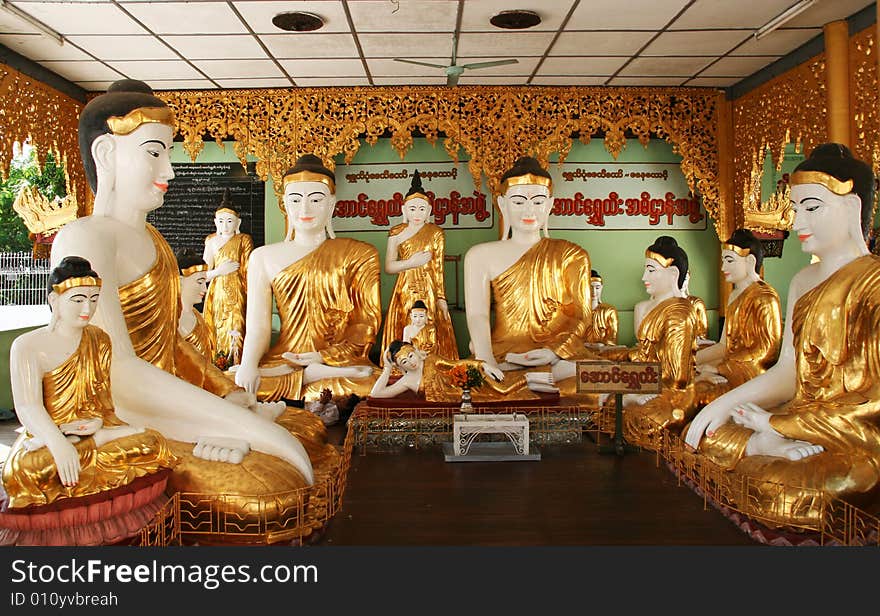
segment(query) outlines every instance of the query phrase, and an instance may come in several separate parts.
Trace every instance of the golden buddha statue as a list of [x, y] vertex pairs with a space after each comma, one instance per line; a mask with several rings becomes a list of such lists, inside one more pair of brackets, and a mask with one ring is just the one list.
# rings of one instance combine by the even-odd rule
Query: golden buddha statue
[[208, 326], [202, 315], [195, 309], [195, 305], [204, 301], [207, 291], [206, 279], [209, 268], [201, 256], [189, 249], [184, 249], [176, 253], [176, 260], [180, 275], [180, 293], [181, 309], [178, 325], [178, 331], [185, 341], [192, 345], [199, 353], [209, 361], [213, 361], [215, 357], [214, 339]]
[[880, 327], [880, 258], [869, 254], [865, 240], [872, 216], [874, 177], [870, 165], [854, 158], [848, 148], [838, 143], [819, 145], [790, 175], [794, 227], [804, 250], [819, 258], [796, 274], [790, 284], [784, 335], [777, 364], [718, 398], [698, 413], [687, 432], [686, 442], [709, 459], [736, 474], [751, 477], [757, 491], [733, 495], [735, 500], [774, 524], [822, 524], [823, 502], [829, 495], [859, 503], [874, 498], [880, 474]]
[[442, 228], [427, 221], [431, 211], [430, 201], [421, 183], [419, 172], [415, 170], [402, 207], [403, 223], [390, 228], [386, 252], [385, 272], [397, 276], [385, 321], [382, 345], [383, 350], [393, 340], [401, 338], [417, 301], [421, 303], [426, 319], [420, 330], [419, 348], [428, 353], [435, 353], [448, 360], [458, 359], [457, 345], [445, 296], [444, 269], [445, 235]]
[[[262, 400], [318, 398], [322, 389], [328, 388], [336, 395], [352, 394], [367, 396], [376, 367], [367, 356], [375, 342], [381, 321], [378, 253], [374, 247], [362, 241], [334, 237], [331, 219], [335, 202], [335, 176], [315, 155], [304, 155], [284, 177], [284, 205], [288, 226], [286, 240], [258, 248], [251, 255], [248, 277], [247, 331], [241, 364], [236, 371], [235, 381]], [[281, 325], [280, 337], [270, 349], [272, 299], [278, 306]], [[291, 370], [280, 376], [267, 375], [278, 368]]]
[[721, 269], [726, 281], [732, 283], [733, 288], [728, 301], [726, 318], [720, 341], [716, 344], [698, 351], [695, 358], [697, 371], [696, 386], [700, 404], [705, 405], [724, 393], [764, 372], [775, 363], [781, 342], [782, 332], [780, 301], [777, 292], [759, 277], [763, 257], [762, 243], [748, 230], [739, 229], [721, 247]]
[[209, 286], [204, 301], [204, 319], [211, 333], [214, 349], [224, 354], [230, 364], [237, 364], [240, 358], [242, 342], [245, 332], [247, 263], [253, 248], [253, 241], [250, 235], [240, 232], [241, 219], [238, 213], [232, 206], [229, 189], [225, 189], [219, 209], [215, 213], [216, 233], [208, 236], [205, 240], [203, 259], [209, 268], [206, 277]]
[[85, 259], [73, 256], [64, 259], [51, 271], [49, 300], [52, 316], [49, 325], [19, 336], [12, 345], [10, 356], [11, 380], [16, 411], [25, 429], [13, 445], [3, 469], [2, 478], [10, 509], [51, 504], [59, 500], [95, 495], [128, 485], [136, 479], [176, 465], [177, 461], [164, 437], [156, 431], [128, 425], [116, 415], [110, 389], [111, 343], [103, 330], [89, 324], [101, 291], [101, 280]]
[[603, 279], [596, 270], [591, 270], [590, 283], [591, 295], [592, 325], [587, 334], [587, 342], [599, 345], [617, 346], [618, 337], [618, 313], [615, 307], [601, 301], [603, 289]]
[[[594, 356], [584, 348], [591, 318], [589, 281], [583, 273], [591, 271], [589, 255], [584, 249], [568, 241], [541, 237], [540, 230], [546, 230], [552, 205], [550, 176], [534, 158], [523, 157], [501, 177], [501, 193], [497, 199], [504, 223], [501, 240], [474, 245], [466, 254], [464, 268], [466, 313], [473, 353], [489, 376], [500, 383], [522, 371], [542, 367], [547, 370], [547, 383], [561, 388], [562, 394], [573, 395], [576, 390], [576, 360]], [[494, 303], [494, 328], [490, 319], [490, 308]]]
[[602, 357], [618, 361], [655, 362], [660, 363], [662, 389], [660, 394], [625, 394], [624, 399], [624, 434], [628, 440], [642, 446], [651, 447], [651, 437], [664, 428], [684, 425], [696, 409], [693, 385], [696, 344], [697, 317], [690, 302], [682, 296], [683, 281], [688, 269], [688, 259], [684, 250], [679, 247], [675, 239], [668, 236], [661, 236], [645, 251], [645, 267], [642, 280], [651, 298], [636, 305], [634, 309], [634, 323], [637, 333], [637, 345], [631, 349], [611, 349], [601, 352]]

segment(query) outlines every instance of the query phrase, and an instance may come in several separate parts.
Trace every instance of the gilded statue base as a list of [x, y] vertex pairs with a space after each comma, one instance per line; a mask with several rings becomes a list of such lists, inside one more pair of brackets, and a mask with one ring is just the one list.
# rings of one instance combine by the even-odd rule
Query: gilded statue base
[[[2, 510], [0, 514], [0, 545], [39, 546], [141, 545], [145, 531], [149, 531], [159, 520], [163, 524], [176, 525], [176, 508], [166, 512], [168, 500], [165, 491], [171, 469], [163, 469], [157, 472], [137, 478], [125, 486], [91, 495], [58, 500], [47, 505], [32, 506], [7, 510], [5, 492], [2, 496]], [[165, 520], [165, 513], [171, 516], [170, 522]]]

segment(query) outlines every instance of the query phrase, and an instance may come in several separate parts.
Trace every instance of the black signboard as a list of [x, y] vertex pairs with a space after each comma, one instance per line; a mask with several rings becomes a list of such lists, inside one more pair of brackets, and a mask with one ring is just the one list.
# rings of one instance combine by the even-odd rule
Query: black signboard
[[256, 175], [254, 162], [249, 163], [246, 171], [239, 162], [219, 162], [215, 163], [182, 163], [173, 165], [175, 176], [169, 183], [163, 206], [148, 215], [148, 222], [156, 227], [175, 251], [184, 248], [191, 248], [199, 254], [203, 253], [205, 237], [216, 231], [214, 223], [214, 211], [220, 207], [224, 190], [228, 188], [234, 209], [238, 211], [242, 221], [240, 231], [252, 235], [255, 247], [265, 244], [265, 184]]

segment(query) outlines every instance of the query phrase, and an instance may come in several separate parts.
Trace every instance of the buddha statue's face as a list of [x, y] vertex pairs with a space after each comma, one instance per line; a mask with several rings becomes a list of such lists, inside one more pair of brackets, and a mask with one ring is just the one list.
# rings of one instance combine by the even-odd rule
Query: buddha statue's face
[[405, 221], [414, 226], [421, 226], [426, 222], [431, 212], [430, 206], [426, 200], [421, 198], [412, 198], [403, 205], [402, 209], [402, 213]]
[[336, 201], [328, 186], [321, 182], [305, 181], [307, 182], [291, 182], [285, 185], [284, 202], [289, 222], [295, 231], [300, 232], [316, 231], [325, 228], [332, 213]]
[[794, 213], [793, 229], [797, 234], [804, 252], [819, 255], [825, 254], [847, 244], [852, 238], [851, 228], [860, 220], [860, 199], [855, 195], [836, 195], [821, 184], [802, 184], [791, 186], [791, 201]]
[[206, 272], [202, 271], [186, 276], [181, 276], [181, 302], [183, 306], [190, 307], [203, 301], [205, 295], [207, 290], [206, 279]]
[[[127, 135], [103, 135], [96, 140], [96, 146], [100, 142], [112, 144], [113, 148], [105, 158], [111, 167], [106, 170], [113, 174], [113, 188], [116, 194], [120, 196], [128, 206], [144, 212], [152, 211], [162, 206], [169, 182], [175, 176], [169, 159], [172, 145], [172, 128], [166, 125], [157, 123], [145, 123]], [[99, 191], [102, 176], [99, 170]]]
[[240, 217], [228, 212], [222, 212], [215, 215], [215, 219], [214, 219], [217, 235], [225, 237], [230, 237], [236, 234], [239, 230], [241, 222]]
[[552, 205], [552, 200], [547, 186], [537, 185], [515, 185], [508, 188], [504, 195], [499, 197], [499, 205], [503, 217], [510, 223], [510, 227], [517, 231], [533, 232], [539, 230], [546, 225]]
[[674, 294], [677, 289], [678, 277], [678, 268], [672, 264], [668, 267], [664, 267], [654, 259], [646, 258], [642, 280], [649, 295], [653, 297], [670, 294]]
[[602, 282], [598, 280], [593, 280], [590, 282], [590, 286], [593, 299], [597, 302], [601, 301], [601, 296], [603, 288]]
[[737, 284], [745, 280], [749, 277], [750, 272], [753, 268], [752, 263], [748, 256], [744, 257], [739, 255], [733, 251], [724, 249], [721, 254], [721, 271], [726, 281], [733, 284]]
[[427, 321], [427, 310], [417, 308], [410, 311], [410, 323], [416, 326], [421, 327], [425, 325]]
[[55, 322], [82, 329], [88, 324], [96, 309], [100, 291], [100, 287], [94, 286], [78, 286], [66, 290], [63, 294], [50, 293], [49, 301]]
[[404, 372], [410, 372], [414, 370], [417, 370], [424, 360], [424, 356], [413, 347], [403, 347], [397, 354], [395, 357], [395, 362]]

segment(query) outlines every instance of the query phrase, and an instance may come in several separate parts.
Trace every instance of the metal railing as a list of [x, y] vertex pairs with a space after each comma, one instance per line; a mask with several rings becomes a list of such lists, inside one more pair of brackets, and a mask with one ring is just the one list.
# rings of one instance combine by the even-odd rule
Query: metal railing
[[20, 252], [16, 253], [0, 253], [0, 305], [25, 306], [34, 306], [46, 304], [47, 288], [50, 270], [48, 259], [34, 259], [30, 253]]

